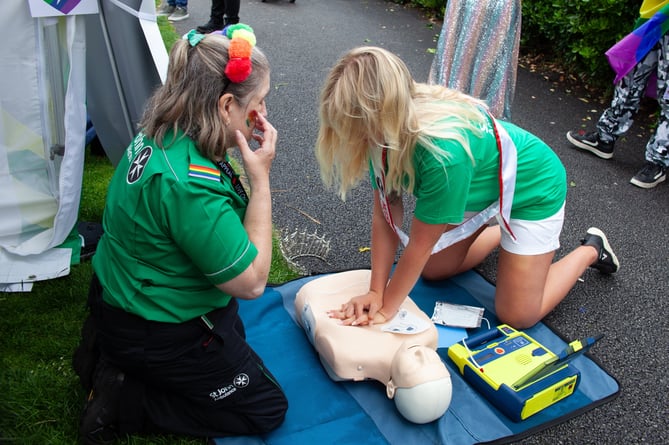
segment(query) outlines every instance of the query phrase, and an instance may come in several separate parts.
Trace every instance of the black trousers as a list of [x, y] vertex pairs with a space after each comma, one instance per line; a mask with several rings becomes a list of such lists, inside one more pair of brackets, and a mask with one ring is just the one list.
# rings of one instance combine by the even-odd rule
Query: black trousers
[[208, 437], [257, 434], [273, 430], [283, 422], [287, 408], [287, 400], [278, 383], [246, 341], [243, 324], [238, 315], [238, 302], [233, 298], [228, 306], [206, 314], [214, 326], [210, 330], [200, 318], [179, 324], [148, 321], [102, 302], [102, 290], [99, 283], [91, 285], [91, 315], [95, 322], [101, 357], [125, 373], [125, 380], [121, 390], [119, 430], [123, 433], [162, 432]]
[[212, 0], [211, 11], [210, 17], [212, 21], [223, 23], [224, 15], [227, 19], [225, 25], [238, 23], [239, 19], [240, 0]]

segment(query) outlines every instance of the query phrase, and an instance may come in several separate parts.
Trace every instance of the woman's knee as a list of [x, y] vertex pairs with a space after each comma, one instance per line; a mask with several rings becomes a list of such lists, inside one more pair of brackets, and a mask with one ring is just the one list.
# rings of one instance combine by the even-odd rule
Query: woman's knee
[[518, 330], [530, 328], [540, 321], [539, 315], [531, 311], [523, 311], [515, 310], [497, 304], [495, 309], [497, 317], [501, 323], [507, 324]]
[[457, 274], [459, 266], [452, 261], [436, 261], [432, 258], [424, 267], [421, 273], [421, 278], [428, 281], [435, 281], [449, 278]]
[[284, 422], [286, 413], [288, 408], [288, 403], [285, 394], [279, 388], [272, 398], [267, 400], [263, 410], [252, 420], [256, 428], [256, 434], [266, 433], [274, 430], [280, 426]]

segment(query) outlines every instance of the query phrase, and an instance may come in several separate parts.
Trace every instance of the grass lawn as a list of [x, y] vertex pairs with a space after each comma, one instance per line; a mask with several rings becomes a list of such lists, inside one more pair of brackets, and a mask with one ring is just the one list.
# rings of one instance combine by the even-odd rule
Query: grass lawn
[[[31, 293], [0, 293], [0, 443], [28, 445], [62, 444], [69, 445], [77, 443], [79, 418], [85, 395], [71, 364], [72, 354], [78, 344], [81, 326], [87, 313], [85, 305], [92, 268], [89, 260], [72, 267], [68, 276], [35, 284]], [[101, 221], [107, 187], [114, 169], [107, 158], [93, 155], [87, 151], [79, 216], [80, 221]], [[299, 276], [281, 256], [275, 236], [274, 255], [269, 282], [280, 283]], [[130, 444], [203, 444], [205, 440], [165, 436], [130, 437], [118, 442]], [[178, 37], [165, 19], [160, 17], [159, 24], [168, 49]]]

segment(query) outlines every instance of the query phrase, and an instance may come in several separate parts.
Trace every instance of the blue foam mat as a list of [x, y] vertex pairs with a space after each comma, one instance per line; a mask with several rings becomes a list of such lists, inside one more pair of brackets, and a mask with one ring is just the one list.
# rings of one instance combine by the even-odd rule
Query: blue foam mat
[[[588, 356], [580, 356], [572, 362], [580, 371], [582, 380], [574, 394], [522, 422], [513, 422], [495, 408], [463, 380], [443, 349], [438, 350], [452, 375], [453, 395], [449, 409], [440, 419], [425, 425], [414, 424], [404, 419], [395, 408], [394, 402], [386, 397], [385, 386], [376, 381], [356, 382], [334, 382], [328, 377], [307, 337], [295, 320], [294, 299], [298, 290], [316, 276], [298, 279], [267, 290], [259, 300], [240, 302], [240, 315], [244, 321], [248, 340], [281, 384], [288, 398], [289, 406], [285, 422], [275, 431], [259, 436], [215, 438], [216, 445], [245, 444], [287, 445], [321, 443], [392, 444], [431, 444], [457, 445], [481, 443], [504, 443], [516, 440], [580, 414], [615, 397], [620, 389], [617, 381]], [[471, 271], [448, 280], [437, 282], [419, 281], [410, 296], [422, 310], [431, 316], [436, 300], [482, 306], [486, 309], [484, 315], [494, 327], [498, 322], [493, 312], [494, 287], [476, 272]], [[524, 331], [552, 351], [561, 351], [567, 343], [542, 322]]]

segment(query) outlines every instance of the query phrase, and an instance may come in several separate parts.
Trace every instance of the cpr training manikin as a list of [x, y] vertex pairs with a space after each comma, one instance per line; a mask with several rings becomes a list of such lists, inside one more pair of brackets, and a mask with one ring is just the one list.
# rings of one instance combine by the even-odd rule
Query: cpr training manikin
[[394, 401], [399, 412], [409, 421], [420, 424], [428, 423], [441, 417], [450, 405], [452, 390], [450, 374], [437, 353], [438, 333], [430, 318], [407, 296], [395, 317], [387, 323], [368, 326], [348, 326], [329, 316], [328, 312], [339, 307], [353, 297], [366, 293], [369, 289], [371, 270], [352, 270], [319, 277], [303, 285], [296, 295], [295, 306], [298, 320], [318, 354], [323, 365], [330, 378], [337, 381], [359, 381], [373, 379], [385, 385], [387, 396]]

